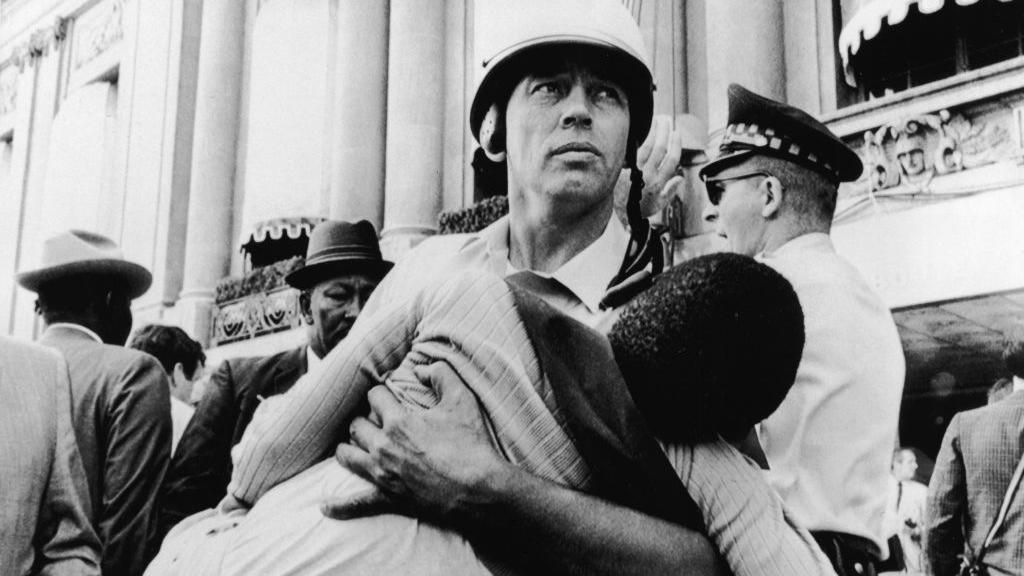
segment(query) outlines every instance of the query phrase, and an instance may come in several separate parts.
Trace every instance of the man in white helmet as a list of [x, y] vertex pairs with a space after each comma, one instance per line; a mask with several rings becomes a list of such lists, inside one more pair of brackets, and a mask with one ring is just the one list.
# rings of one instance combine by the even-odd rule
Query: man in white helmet
[[[619, 1], [602, 2], [522, 2], [488, 5], [498, 26], [490, 33], [481, 33], [484, 71], [470, 110], [471, 130], [491, 159], [508, 161], [509, 215], [477, 234], [429, 238], [402, 260], [379, 287], [365, 309], [368, 319], [385, 304], [406, 298], [426, 282], [462, 268], [484, 268], [504, 276], [528, 270], [532, 290], [561, 311], [598, 330], [608, 327], [614, 309], [660, 270], [660, 247], [640, 213], [641, 173], [636, 167], [636, 150], [651, 126], [653, 84], [639, 29]], [[540, 558], [540, 564], [575, 573], [598, 574], [715, 573], [719, 563], [708, 539], [690, 530], [553, 484], [514, 467], [494, 452], [474, 398], [445, 364], [434, 364], [418, 373], [423, 382], [444, 380], [449, 395], [433, 410], [389, 410], [397, 405], [384, 388], [376, 388], [369, 401], [384, 422], [379, 425], [359, 417], [350, 428], [354, 445], [341, 444], [338, 459], [417, 515], [470, 524], [463, 533], [492, 532], [518, 540], [507, 545]], [[630, 233], [613, 216], [613, 190], [623, 168], [631, 168], [632, 190], [628, 206]], [[352, 515], [352, 507], [341, 506], [335, 514]]]

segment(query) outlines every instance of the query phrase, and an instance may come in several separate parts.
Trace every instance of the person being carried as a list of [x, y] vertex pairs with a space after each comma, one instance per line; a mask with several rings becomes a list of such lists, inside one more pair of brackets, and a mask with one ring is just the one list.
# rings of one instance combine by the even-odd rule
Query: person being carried
[[[674, 521], [691, 522], [708, 534], [735, 574], [834, 574], [808, 532], [794, 524], [755, 466], [726, 441], [741, 439], [752, 425], [778, 407], [792, 383], [803, 345], [802, 312], [790, 285], [771, 269], [742, 256], [722, 254], [694, 259], [661, 276], [654, 286], [623, 308], [607, 339], [550, 307], [524, 289], [515, 275], [506, 281], [484, 271], [467, 271], [424, 288], [415, 299], [398, 303], [368, 322], [360, 322], [327, 360], [331, 368], [310, 374], [288, 392], [261, 405], [239, 447], [229, 495], [219, 511], [196, 515], [170, 534], [149, 575], [202, 572], [219, 565], [218, 574], [414, 573], [483, 574], [496, 567], [533, 572], [529, 559], [491, 546], [495, 542], [463, 537], [449, 529], [462, 526], [461, 518], [437, 518], [439, 526], [396, 515], [337, 521], [319, 514], [324, 497], [366, 499], [374, 487], [329, 459], [332, 446], [360, 428], [351, 424], [370, 388], [384, 381], [390, 402], [405, 409], [429, 408], [452, 400], [443, 389], [430, 389], [419, 382], [424, 367], [442, 361], [466, 382], [485, 411], [493, 445], [511, 464], [555, 482]], [[688, 510], [684, 490], [692, 497], [697, 509]], [[256, 504], [247, 515], [237, 503]], [[661, 440], [669, 468], [654, 438]], [[377, 406], [384, 389], [370, 398]]]

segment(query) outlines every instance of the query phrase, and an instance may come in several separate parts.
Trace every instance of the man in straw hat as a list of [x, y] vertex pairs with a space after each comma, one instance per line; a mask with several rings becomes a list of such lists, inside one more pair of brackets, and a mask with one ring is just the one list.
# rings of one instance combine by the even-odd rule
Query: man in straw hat
[[71, 380], [73, 425], [82, 457], [90, 496], [93, 525], [103, 545], [102, 573], [134, 576], [142, 573], [150, 557], [155, 527], [157, 494], [169, 461], [171, 438], [170, 402], [166, 376], [158, 362], [147, 354], [123, 347], [132, 325], [131, 301], [146, 292], [153, 277], [143, 266], [125, 260], [118, 246], [109, 238], [95, 233], [71, 230], [45, 240], [40, 267], [17, 274], [18, 284], [38, 294], [36, 309], [46, 327], [39, 342], [58, 350], [67, 360]]
[[718, 156], [701, 170], [709, 201], [705, 215], [734, 252], [754, 256], [781, 273], [793, 285], [805, 313], [806, 343], [794, 386], [781, 406], [759, 426], [759, 436], [769, 465], [768, 478], [801, 523], [810, 529], [840, 574], [873, 574], [875, 562], [888, 555], [882, 527], [891, 454], [895, 443], [905, 367], [900, 340], [890, 311], [857, 270], [836, 253], [829, 236], [840, 182], [857, 180], [863, 169], [860, 158], [825, 126], [801, 110], [767, 99], [735, 84], [728, 87], [729, 115]]
[[[536, 1], [487, 4], [489, 28], [478, 35], [484, 67], [470, 110], [471, 131], [491, 160], [507, 162], [509, 215], [477, 234], [429, 238], [405, 257], [369, 301], [366, 314], [408, 297], [427, 282], [459, 269], [481, 268], [503, 276], [514, 274], [528, 289], [564, 313], [600, 331], [611, 326], [615, 308], [646, 285], [661, 268], [661, 244], [642, 215], [640, 205], [643, 181], [636, 154], [652, 123], [652, 75], [638, 25], [619, 1]], [[353, 443], [338, 446], [339, 460], [401, 502], [406, 513], [471, 523], [464, 532], [507, 540], [504, 550], [528, 554], [540, 564], [561, 571], [592, 574], [713, 573], [718, 561], [709, 540], [694, 531], [551, 483], [509, 464], [492, 449], [474, 398], [447, 365], [435, 364], [420, 371], [420, 378], [447, 392], [431, 410], [378, 410], [381, 424], [357, 417], [350, 429]], [[629, 231], [613, 215], [615, 185], [623, 168], [631, 172], [631, 188], [626, 208]], [[374, 409], [397, 403], [385, 388], [376, 388], [369, 398]], [[351, 504], [331, 503], [328, 513], [352, 515]]]
[[286, 283], [301, 291], [299, 302], [307, 333], [307, 345], [265, 357], [231, 359], [223, 362], [210, 378], [208, 389], [180, 441], [165, 482], [160, 524], [162, 535], [188, 515], [216, 506], [224, 495], [232, 473], [231, 448], [240, 441], [261, 399], [283, 393], [337, 345], [348, 333], [370, 295], [393, 264], [382, 258], [376, 232], [372, 224], [364, 220], [359, 222], [327, 221], [315, 226], [311, 236], [304, 265], [287, 276]]

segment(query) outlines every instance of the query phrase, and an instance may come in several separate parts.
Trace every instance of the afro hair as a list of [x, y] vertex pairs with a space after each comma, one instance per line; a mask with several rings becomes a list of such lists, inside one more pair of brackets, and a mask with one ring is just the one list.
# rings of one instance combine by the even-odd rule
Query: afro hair
[[805, 338], [802, 309], [790, 283], [771, 268], [743, 255], [720, 253], [692, 259], [660, 275], [652, 287], [626, 305], [608, 335], [614, 354], [634, 401], [658, 437], [666, 441], [688, 443], [704, 441], [720, 435], [728, 440], [740, 440], [752, 427], [775, 411], [793, 384], [802, 353]]

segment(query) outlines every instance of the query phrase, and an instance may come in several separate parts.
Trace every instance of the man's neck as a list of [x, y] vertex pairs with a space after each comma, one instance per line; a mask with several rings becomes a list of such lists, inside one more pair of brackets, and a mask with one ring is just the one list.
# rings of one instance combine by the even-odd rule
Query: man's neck
[[830, 227], [825, 225], [816, 226], [806, 225], [781, 225], [774, 227], [770, 227], [766, 234], [763, 252], [769, 254], [777, 250], [787, 243], [794, 239], [808, 234], [819, 233], [830, 234]]
[[47, 324], [46, 328], [54, 327], [56, 328], [65, 327], [73, 330], [77, 330], [88, 335], [93, 339], [101, 343], [105, 342], [95, 329], [84, 322], [67, 319], [53, 322]]
[[574, 218], [548, 213], [532, 217], [510, 210], [509, 229], [509, 258], [514, 268], [545, 273], [554, 272], [598, 239], [606, 229], [611, 215], [611, 204]]

